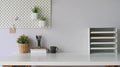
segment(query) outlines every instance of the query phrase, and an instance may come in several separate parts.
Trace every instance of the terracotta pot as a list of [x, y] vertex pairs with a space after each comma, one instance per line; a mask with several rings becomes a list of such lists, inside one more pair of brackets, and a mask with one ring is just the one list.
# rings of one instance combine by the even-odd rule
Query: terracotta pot
[[29, 44], [18, 44], [19, 52], [20, 53], [28, 53], [30, 49], [29, 48]]

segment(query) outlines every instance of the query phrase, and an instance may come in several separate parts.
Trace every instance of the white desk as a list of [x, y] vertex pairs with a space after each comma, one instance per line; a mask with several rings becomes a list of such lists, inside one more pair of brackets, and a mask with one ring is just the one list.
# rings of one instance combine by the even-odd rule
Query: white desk
[[38, 54], [25, 54], [17, 55], [5, 56], [1, 56], [0, 59], [0, 64], [3, 65], [35, 65], [48, 66], [46, 65], [51, 66], [79, 66], [83, 65], [81, 66], [86, 65], [120, 65], [120, 55], [116, 56], [117, 55], [94, 55], [90, 56], [77, 54], [71, 53], [58, 53], [56, 54], [48, 54], [44, 55]]

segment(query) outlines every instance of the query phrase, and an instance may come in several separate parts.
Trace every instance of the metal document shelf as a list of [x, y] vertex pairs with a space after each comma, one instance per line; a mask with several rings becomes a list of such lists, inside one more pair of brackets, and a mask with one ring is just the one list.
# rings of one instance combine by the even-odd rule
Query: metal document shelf
[[109, 52], [114, 53], [118, 54], [117, 53], [117, 29], [115, 28], [90, 28], [89, 33], [90, 31], [90, 54], [95, 53], [100, 53], [98, 52], [102, 53], [100, 52], [105, 53], [111, 53]]

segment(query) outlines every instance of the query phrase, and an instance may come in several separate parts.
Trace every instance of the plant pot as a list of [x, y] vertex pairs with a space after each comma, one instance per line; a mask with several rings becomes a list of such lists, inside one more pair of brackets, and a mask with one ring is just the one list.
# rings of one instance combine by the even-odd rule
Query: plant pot
[[38, 24], [39, 22], [38, 26], [39, 25], [40, 28], [44, 28], [46, 24], [46, 21], [39, 20]]
[[31, 18], [37, 20], [38, 18], [38, 13], [32, 13]]
[[29, 44], [18, 44], [19, 52], [20, 53], [28, 53], [30, 51], [29, 46]]

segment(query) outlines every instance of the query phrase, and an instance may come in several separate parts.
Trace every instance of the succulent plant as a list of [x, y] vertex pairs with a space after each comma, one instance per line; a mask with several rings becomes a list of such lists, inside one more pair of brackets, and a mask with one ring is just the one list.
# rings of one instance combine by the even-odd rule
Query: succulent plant
[[28, 36], [27, 36], [23, 34], [24, 35], [19, 36], [18, 40], [17, 38], [17, 43], [24, 44], [28, 44], [29, 43], [29, 39]]
[[38, 13], [39, 9], [39, 7], [38, 6], [34, 6], [34, 8], [32, 10], [33, 13]]
[[40, 17], [40, 20], [45, 21], [47, 20], [46, 17], [42, 17], [44, 16]]

